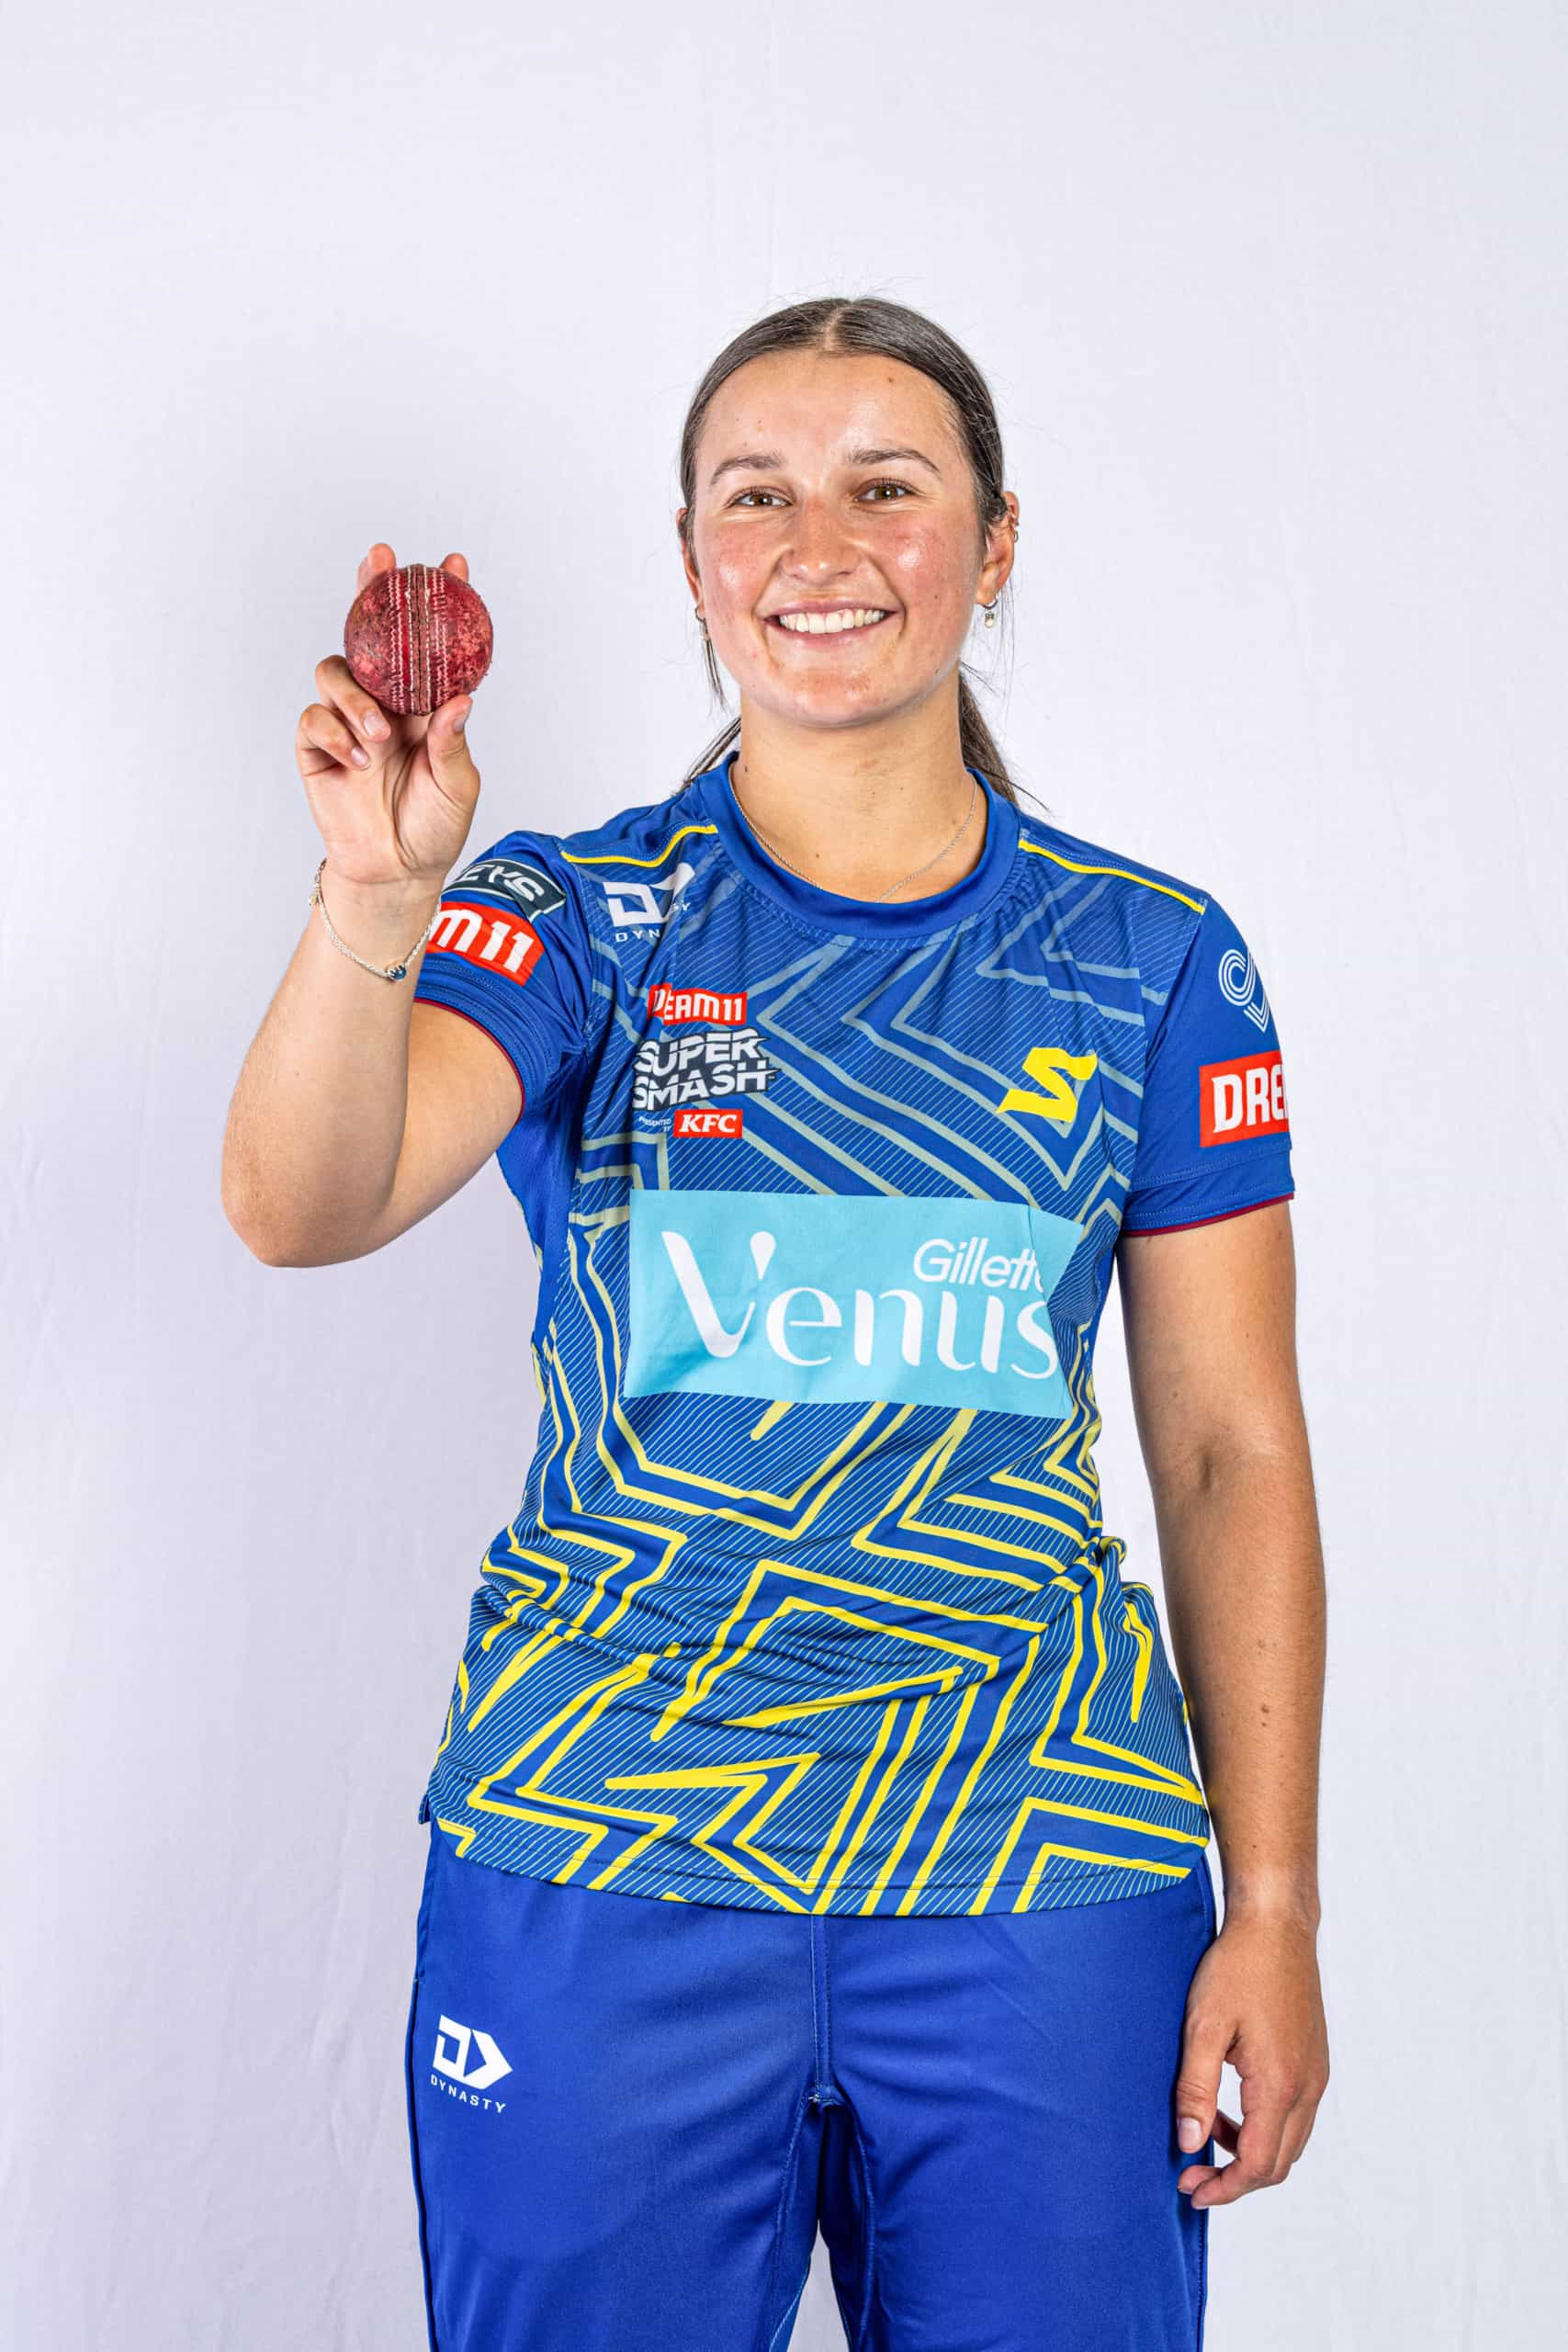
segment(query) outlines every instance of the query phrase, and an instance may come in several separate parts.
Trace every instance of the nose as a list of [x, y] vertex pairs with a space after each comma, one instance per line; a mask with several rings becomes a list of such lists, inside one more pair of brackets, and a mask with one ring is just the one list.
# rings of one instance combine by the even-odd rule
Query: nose
[[859, 552], [844, 528], [832, 501], [806, 496], [795, 509], [795, 521], [783, 559], [784, 570], [803, 583], [820, 584], [854, 569], [860, 560]]

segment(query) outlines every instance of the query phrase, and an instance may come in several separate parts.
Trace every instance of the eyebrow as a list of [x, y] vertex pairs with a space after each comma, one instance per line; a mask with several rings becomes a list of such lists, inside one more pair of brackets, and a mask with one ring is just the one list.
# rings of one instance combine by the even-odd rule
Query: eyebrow
[[[846, 452], [846, 462], [855, 466], [880, 463], [897, 459], [911, 460], [926, 467], [940, 478], [942, 469], [921, 452], [911, 447], [867, 447]], [[786, 461], [779, 452], [761, 452], [733, 455], [721, 461], [708, 480], [710, 489], [728, 472], [745, 469], [764, 470], [782, 469]]]

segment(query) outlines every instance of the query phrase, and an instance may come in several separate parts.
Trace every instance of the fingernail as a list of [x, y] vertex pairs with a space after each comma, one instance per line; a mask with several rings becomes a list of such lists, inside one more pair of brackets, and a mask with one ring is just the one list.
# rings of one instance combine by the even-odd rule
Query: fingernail
[[1185, 2152], [1195, 2152], [1202, 2145], [1204, 2134], [1200, 2120], [1190, 2117], [1184, 2117], [1179, 2120], [1178, 2135], [1179, 2147]]
[[354, 745], [352, 752], [352, 757], [355, 763], [363, 767], [369, 766], [369, 754], [361, 745]]
[[364, 721], [366, 732], [372, 737], [379, 737], [387, 731], [386, 723], [378, 712], [371, 712], [367, 714]]
[[466, 709], [453, 720], [454, 731], [461, 734], [464, 730], [468, 713]]

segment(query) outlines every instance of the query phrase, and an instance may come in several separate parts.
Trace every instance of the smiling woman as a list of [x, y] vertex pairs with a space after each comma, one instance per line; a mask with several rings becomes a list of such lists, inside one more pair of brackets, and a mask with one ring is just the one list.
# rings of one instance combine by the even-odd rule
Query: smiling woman
[[[514, 826], [458, 868], [479, 778], [452, 713], [387, 721], [336, 667], [301, 728], [336, 922], [389, 954], [427, 925], [407, 992], [308, 929], [237, 1091], [226, 1191], [273, 1263], [325, 1263], [382, 1246], [452, 1194], [492, 1150], [525, 1216], [540, 1276], [531, 1351], [543, 1407], [520, 1505], [489, 1545], [420, 1811], [430, 1830], [406, 2042], [408, 2108], [433, 2342], [456, 2352], [509, 2343], [783, 2346], [819, 2225], [852, 2343], [1191, 2348], [1201, 2337], [1208, 2207], [1283, 2177], [1309, 2133], [1326, 2064], [1313, 1941], [1322, 1574], [1293, 1353], [1291, 1136], [1275, 1015], [1245, 938], [1207, 889], [1026, 814], [963, 672], [969, 629], [1005, 593], [1019, 523], [984, 379], [942, 329], [895, 305], [829, 300], [784, 311], [737, 337], [702, 380], [682, 438], [681, 565], [740, 714], [685, 782], [570, 834]], [[1100, 1508], [1093, 1357], [1118, 1276], [1177, 1659]], [[1243, 2121], [1216, 2110], [1225, 2056], [1243, 2075]], [[1210, 1829], [1225, 1864], [1226, 1923], [1215, 1935]]]
[[1020, 531], [1017, 496], [1004, 488], [1001, 438], [987, 385], [964, 350], [936, 324], [897, 304], [825, 300], [795, 306], [750, 326], [719, 355], [694, 393], [681, 441], [679, 537], [716, 697], [721, 660], [739, 687], [743, 713], [705, 752], [688, 783], [741, 739], [732, 780], [738, 802], [775, 856], [819, 886], [859, 899], [905, 899], [963, 877], [981, 853], [973, 826], [970, 771], [977, 767], [1010, 798], [1013, 785], [962, 670], [962, 652], [977, 607], [994, 623]]

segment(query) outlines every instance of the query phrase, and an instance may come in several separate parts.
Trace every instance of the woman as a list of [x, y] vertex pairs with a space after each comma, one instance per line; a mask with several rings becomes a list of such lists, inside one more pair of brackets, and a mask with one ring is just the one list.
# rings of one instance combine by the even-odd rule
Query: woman
[[[1020, 520], [986, 383], [951, 337], [899, 305], [824, 299], [763, 319], [719, 355], [695, 395], [682, 442], [681, 555], [716, 690], [716, 653], [739, 689], [740, 715], [677, 791], [571, 835], [511, 829], [457, 873], [479, 792], [460, 696], [425, 718], [387, 718], [333, 657], [299, 726], [298, 762], [326, 851], [306, 931], [240, 1080], [225, 1152], [227, 1213], [267, 1263], [329, 1264], [385, 1246], [498, 1155], [539, 1261], [534, 1362], [544, 1406], [521, 1507], [490, 1546], [420, 1816], [431, 1825], [409, 2024], [407, 2088], [432, 2346], [779, 2352], [821, 2226], [851, 2345], [931, 2352], [965, 2346], [1190, 2346], [1201, 2339], [1208, 2208], [1283, 2177], [1306, 2140], [1327, 2071], [1316, 1966], [1314, 1825], [1323, 1603], [1313, 1491], [1294, 1368], [1289, 1137], [1273, 1017], [1246, 943], [1204, 890], [1026, 816], [959, 668], [976, 605], [989, 626], [1013, 565]], [[1098, 1508], [1091, 1350], [1114, 1263], [1201, 1782], [1149, 1588], [1126, 1580]], [[1215, 2105], [1227, 2056], [1244, 2083], [1240, 2127]], [[1218, 1936], [1205, 1848], [1213, 1823], [1227, 1907]]]

